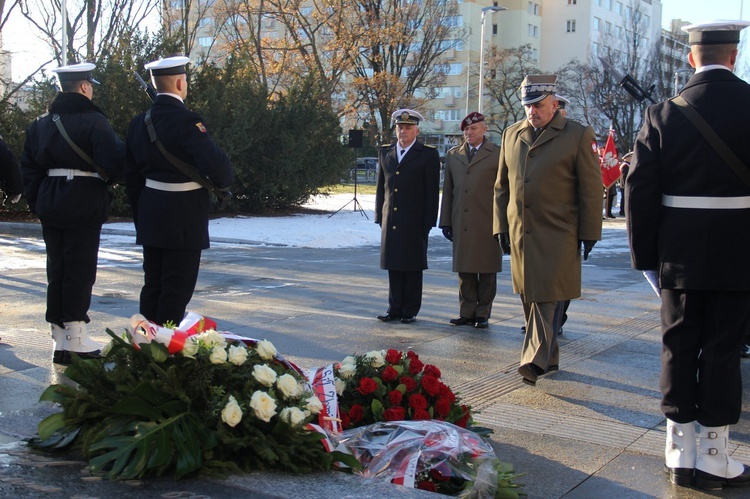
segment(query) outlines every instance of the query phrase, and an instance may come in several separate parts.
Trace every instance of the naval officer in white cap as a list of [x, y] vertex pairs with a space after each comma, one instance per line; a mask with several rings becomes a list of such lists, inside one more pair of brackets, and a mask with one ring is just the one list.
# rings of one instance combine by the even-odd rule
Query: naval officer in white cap
[[107, 183], [122, 181], [124, 170], [124, 143], [115, 133], [103, 112], [92, 101], [96, 81], [93, 77], [94, 63], [81, 63], [54, 69], [61, 90], [48, 107], [48, 113], [36, 119], [27, 129], [24, 151], [21, 162], [25, 193], [30, 209], [40, 218], [47, 254], [47, 297], [46, 320], [50, 324], [54, 346], [53, 363], [71, 364], [73, 352], [82, 357], [98, 357], [99, 345], [88, 337], [88, 314], [96, 272], [101, 227], [107, 218], [110, 201]]
[[[729, 426], [738, 423], [742, 407], [742, 382], [740, 368], [740, 350], [744, 333], [750, 329], [750, 187], [750, 143], [747, 139], [747, 118], [750, 114], [750, 85], [733, 74], [741, 30], [750, 24], [746, 21], [715, 21], [686, 26], [690, 47], [688, 61], [696, 70], [677, 98], [650, 106], [635, 143], [633, 159], [626, 181], [626, 212], [633, 268], [655, 273], [661, 290], [662, 371], [661, 376], [662, 410], [667, 419], [665, 459], [670, 482], [679, 485], [692, 485], [705, 490], [750, 486], [750, 469], [729, 455]], [[711, 131], [706, 132], [695, 126], [697, 121]]]
[[[130, 124], [127, 139], [127, 189], [136, 228], [137, 243], [143, 246], [144, 285], [140, 295], [140, 313], [150, 320], [162, 325], [168, 322], [180, 324], [197, 283], [201, 251], [209, 247], [208, 216], [211, 202], [208, 190], [185, 174], [175, 165], [175, 161], [185, 165], [220, 188], [229, 186], [233, 180], [233, 170], [229, 158], [212, 140], [200, 115], [188, 109], [183, 101], [189, 92], [186, 68], [190, 58], [181, 56], [162, 59], [146, 64], [157, 92], [157, 96], [149, 112], [135, 117]], [[155, 139], [151, 139], [146, 121], [149, 113]]]
[[379, 170], [377, 182], [375, 220], [381, 227], [381, 250], [380, 267], [389, 271], [389, 308], [385, 314], [376, 317], [383, 322], [399, 321], [404, 324], [413, 324], [421, 307], [423, 276], [423, 270], [427, 268], [427, 251], [429, 232], [436, 224], [438, 212], [440, 165], [439, 153], [434, 146], [427, 145], [418, 140], [420, 122], [425, 120], [419, 112], [409, 109], [400, 109], [392, 113], [392, 119], [395, 125], [397, 142], [382, 146], [379, 153]]

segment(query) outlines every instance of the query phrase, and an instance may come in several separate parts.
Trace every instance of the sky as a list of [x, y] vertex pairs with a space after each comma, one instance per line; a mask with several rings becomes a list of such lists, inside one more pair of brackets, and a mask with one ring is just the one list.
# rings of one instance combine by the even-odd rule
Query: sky
[[[266, 217], [254, 216], [218, 218], [210, 221], [209, 229], [212, 249], [224, 245], [248, 244], [258, 246], [276, 246], [322, 248], [336, 248], [380, 246], [380, 229], [374, 222], [375, 195], [358, 195], [357, 199], [367, 218], [359, 211], [354, 211], [353, 194], [337, 194], [330, 196], [317, 196], [304, 206], [309, 209], [320, 210], [320, 214], [304, 214], [280, 217]], [[139, 267], [142, 263], [141, 247], [135, 244], [134, 228], [132, 222], [108, 223], [104, 225], [99, 254], [99, 267], [126, 266]], [[3, 248], [3, 256], [0, 260], [0, 271], [23, 269], [44, 269], [46, 261], [44, 244], [40, 237], [0, 237], [0, 244]], [[595, 247], [596, 255], [615, 254], [630, 255], [623, 218], [612, 221], [604, 221], [603, 238]], [[444, 241], [441, 230], [434, 227], [430, 234], [430, 241]], [[428, 248], [428, 261], [432, 254]], [[330, 215], [343, 207], [337, 214]]]
[[[692, 22], [698, 22], [719, 19], [739, 19], [741, 12], [743, 20], [750, 20], [750, 0], [662, 0], [662, 23], [663, 27], [669, 28], [670, 20], [677, 18]], [[4, 48], [13, 52], [13, 78], [17, 81], [23, 78], [48, 58], [48, 50], [43, 41], [39, 40], [32, 29], [21, 15], [14, 12], [12, 22], [7, 23], [3, 31], [3, 38]], [[750, 53], [744, 56], [750, 58]]]

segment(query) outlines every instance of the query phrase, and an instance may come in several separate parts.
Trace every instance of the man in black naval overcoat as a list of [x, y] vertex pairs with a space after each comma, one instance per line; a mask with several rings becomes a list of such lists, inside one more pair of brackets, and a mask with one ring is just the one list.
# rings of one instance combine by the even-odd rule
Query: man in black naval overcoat
[[17, 203], [20, 199], [23, 189], [23, 183], [21, 171], [17, 159], [2, 137], [0, 137], [0, 190], [4, 191], [6, 195], [12, 203]]
[[[107, 218], [111, 198], [107, 188], [107, 182], [123, 181], [125, 151], [123, 142], [115, 133], [103, 112], [92, 101], [94, 85], [99, 83], [91, 76], [96, 66], [90, 62], [55, 68], [61, 90], [48, 107], [48, 113], [38, 118], [28, 127], [21, 163], [25, 194], [30, 210], [40, 218], [47, 255], [47, 294], [46, 321], [50, 324], [54, 345], [53, 362], [64, 365], [72, 362], [71, 352], [83, 357], [99, 357], [99, 345], [88, 337], [87, 325], [90, 321], [88, 314], [96, 274], [101, 228]], [[56, 119], [72, 143], [67, 141], [57, 124]], [[90, 162], [101, 168], [104, 176]]]
[[[150, 139], [144, 113], [135, 117], [131, 122], [126, 140], [127, 150], [126, 184], [137, 234], [137, 243], [143, 246], [144, 285], [140, 295], [140, 313], [149, 320], [161, 325], [171, 322], [179, 326], [196, 286], [202, 249], [209, 248], [208, 218], [211, 200], [207, 189], [180, 171], [160, 150], [157, 144]], [[219, 188], [227, 187], [233, 182], [233, 172], [229, 158], [213, 142], [200, 115], [188, 109], [184, 102], [188, 92], [186, 71], [187, 57], [171, 57], [146, 64], [158, 93], [149, 111], [156, 136], [167, 153], [186, 163]]]
[[[672, 483], [708, 490], [750, 486], [750, 469], [730, 456], [728, 427], [739, 422], [742, 406], [742, 383], [740, 367], [740, 347], [750, 322], [750, 153], [746, 121], [750, 113], [750, 85], [731, 73], [737, 60], [740, 30], [750, 25], [748, 21], [721, 21], [685, 26], [691, 49], [688, 62], [697, 69], [677, 98], [650, 106], [635, 143], [633, 159], [626, 181], [627, 221], [633, 267], [657, 277], [661, 296], [662, 370], [660, 384], [662, 395], [661, 408], [667, 419], [665, 466]], [[680, 108], [697, 114], [739, 164], [734, 167], [707, 138], [712, 134], [700, 131]], [[698, 426], [699, 447], [696, 443], [696, 422]]]
[[396, 126], [397, 142], [382, 147], [379, 154], [379, 169], [376, 194], [375, 222], [381, 226], [381, 250], [380, 267], [389, 271], [389, 307], [387, 313], [376, 318], [384, 322], [399, 320], [406, 324], [413, 323], [421, 307], [423, 270], [427, 268], [427, 251], [429, 232], [436, 224], [438, 212], [440, 173], [440, 159], [436, 149], [417, 140], [419, 132], [418, 123], [424, 119], [414, 110], [402, 109], [391, 114]]

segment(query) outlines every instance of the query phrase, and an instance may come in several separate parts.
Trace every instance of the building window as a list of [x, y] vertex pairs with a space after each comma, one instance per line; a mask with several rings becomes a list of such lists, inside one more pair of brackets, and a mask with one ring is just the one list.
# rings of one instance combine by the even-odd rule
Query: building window
[[599, 51], [599, 44], [595, 42], [593, 43], [592, 44], [592, 54], [594, 57], [598, 57]]
[[623, 13], [623, 3], [621, 2], [617, 2], [616, 5], [615, 11], [618, 15], [622, 15]]
[[566, 23], [566, 32], [570, 33], [576, 31], [576, 20], [567, 20]]
[[498, 33], [498, 26], [497, 24], [493, 24], [492, 27], [492, 35], [497, 35]]
[[567, 4], [570, 5], [575, 5], [577, 4], [577, 0], [567, 0]]
[[527, 36], [532, 37], [533, 35], [533, 26], [530, 24], [528, 24], [527, 27]]
[[601, 6], [601, 4], [602, 0], [595, 0], [595, 2], [594, 2], [596, 6]]
[[612, 0], [604, 0], [604, 8], [611, 11], [612, 9]]
[[463, 69], [462, 63], [452, 63], [450, 64], [449, 65], [449, 70], [447, 74], [450, 75], [459, 75], [462, 73]]
[[451, 97], [460, 98], [462, 95], [462, 87], [458, 86], [445, 86], [447, 87], [442, 87], [438, 90], [437, 97], [440, 98]]
[[463, 16], [458, 15], [460, 16], [450, 16], [443, 19], [443, 25], [447, 27], [462, 27], [463, 25]]
[[534, 7], [534, 15], [540, 15], [540, 6], [539, 4], [535, 4]]
[[198, 45], [202, 47], [208, 47], [212, 45], [212, 41], [213, 41], [212, 37], [209, 37], [206, 36], [202, 37], [198, 37]]
[[176, 10], [183, 9], [184, 4], [183, 0], [172, 0], [170, 3], [171, 9]]
[[538, 26], [534, 26], [533, 29], [533, 36], [534, 38], [538, 38], [539, 33], [539, 29]]
[[597, 17], [594, 17], [593, 22], [593, 27], [594, 31], [600, 31], [601, 19]]
[[605, 27], [605, 34], [607, 35], [611, 35], [612, 33], [612, 25], [610, 22], [606, 22]]
[[211, 25], [212, 23], [212, 18], [210, 17], [204, 17], [199, 20], [199, 28], [204, 28]]
[[462, 110], [456, 109], [440, 109], [435, 111], [434, 118], [445, 121], [457, 121], [463, 119], [461, 114]]

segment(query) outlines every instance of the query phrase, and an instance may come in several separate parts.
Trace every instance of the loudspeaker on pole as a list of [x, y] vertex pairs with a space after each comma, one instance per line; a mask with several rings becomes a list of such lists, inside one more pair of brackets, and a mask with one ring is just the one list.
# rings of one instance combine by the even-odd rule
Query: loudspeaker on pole
[[349, 135], [348, 146], [350, 148], [363, 148], [363, 130], [352, 129], [348, 131]]

